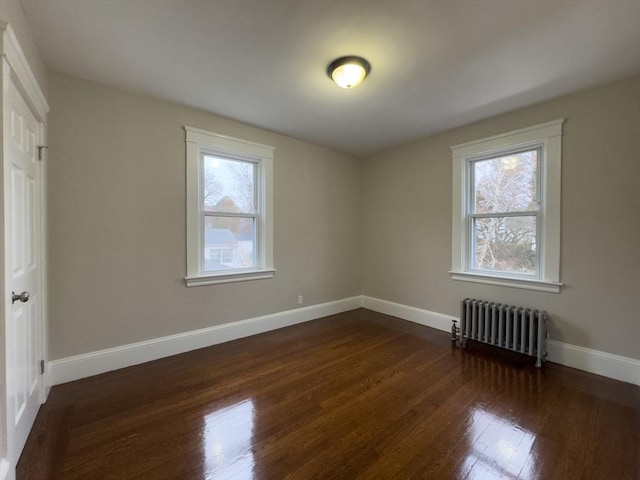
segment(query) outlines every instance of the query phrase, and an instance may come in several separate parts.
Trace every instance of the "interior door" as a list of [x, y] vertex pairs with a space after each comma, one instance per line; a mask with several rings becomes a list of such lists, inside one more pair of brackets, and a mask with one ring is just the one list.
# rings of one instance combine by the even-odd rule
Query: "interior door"
[[12, 80], [5, 85], [4, 100], [4, 180], [5, 290], [5, 364], [6, 372], [5, 411], [7, 451], [9, 469], [14, 470], [43, 398], [43, 378], [40, 372], [40, 362], [42, 358], [43, 318], [42, 286], [43, 281], [42, 228], [42, 170], [38, 147], [43, 130]]

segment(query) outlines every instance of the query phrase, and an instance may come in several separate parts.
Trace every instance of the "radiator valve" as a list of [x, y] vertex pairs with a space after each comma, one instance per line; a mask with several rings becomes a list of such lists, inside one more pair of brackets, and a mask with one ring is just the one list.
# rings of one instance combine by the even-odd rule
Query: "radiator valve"
[[459, 330], [458, 326], [456, 324], [457, 320], [453, 319], [455, 320], [452, 320], [451, 334], [451, 340], [455, 342], [456, 341], [458, 340], [458, 336]]

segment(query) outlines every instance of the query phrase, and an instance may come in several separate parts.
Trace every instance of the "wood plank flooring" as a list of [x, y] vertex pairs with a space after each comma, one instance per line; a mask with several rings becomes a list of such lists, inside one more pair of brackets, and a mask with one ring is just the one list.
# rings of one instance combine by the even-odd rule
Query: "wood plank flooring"
[[18, 465], [18, 480], [162, 479], [377, 479], [638, 479], [640, 474], [640, 388], [553, 364], [535, 370], [532, 358], [514, 357], [476, 346], [463, 352], [449, 341], [448, 334], [359, 308], [354, 311], [54, 387], [38, 418]]

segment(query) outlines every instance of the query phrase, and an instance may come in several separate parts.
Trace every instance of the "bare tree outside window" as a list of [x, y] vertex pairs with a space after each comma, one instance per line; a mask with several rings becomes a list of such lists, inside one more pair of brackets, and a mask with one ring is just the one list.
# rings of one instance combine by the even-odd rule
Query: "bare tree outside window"
[[[223, 207], [233, 204], [237, 212], [248, 213], [255, 213], [254, 197], [255, 193], [255, 171], [256, 167], [255, 163], [204, 155], [203, 159], [204, 165], [203, 191], [204, 201], [204, 207], [206, 211], [219, 212], [225, 211]], [[226, 198], [226, 203], [221, 201]]]
[[255, 208], [255, 201], [254, 197], [255, 187], [255, 166], [246, 162], [235, 162], [229, 164], [228, 168], [233, 180], [233, 185], [234, 195], [238, 202], [240, 207], [244, 211], [253, 211]]
[[536, 149], [493, 158], [474, 161], [470, 163], [473, 186], [473, 207], [471, 217], [473, 269], [536, 275], [537, 259], [538, 172], [540, 150]]

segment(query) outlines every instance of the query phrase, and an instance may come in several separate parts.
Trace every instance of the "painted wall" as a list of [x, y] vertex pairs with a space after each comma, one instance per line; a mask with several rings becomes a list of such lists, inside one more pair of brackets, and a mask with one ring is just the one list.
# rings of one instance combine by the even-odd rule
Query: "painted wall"
[[[50, 71], [49, 77], [50, 121], [49, 177], [50, 321], [50, 359], [54, 359], [296, 308], [298, 294], [304, 295], [305, 306], [360, 295], [360, 198], [361, 160], [340, 153], [181, 106], [126, 93]], [[275, 146], [274, 183], [275, 279], [186, 288], [183, 279], [185, 275], [185, 124], [227, 135]]]
[[47, 81], [48, 71], [46, 66], [42, 60], [34, 37], [28, 24], [23, 10], [19, 0], [0, 0], [0, 19], [5, 22], [9, 23], [13, 29], [27, 59], [37, 81], [43, 93], [47, 96]]
[[[443, 133], [371, 156], [363, 162], [363, 212], [362, 227], [363, 249], [363, 294], [445, 314], [459, 316], [459, 299], [470, 297], [545, 309], [552, 315], [551, 339], [638, 359], [640, 349], [640, 76], [596, 89], [563, 97]], [[563, 117], [567, 119], [564, 127], [562, 169], [562, 217], [561, 280], [565, 285], [559, 294], [454, 281], [448, 277], [451, 266], [452, 146]]]

